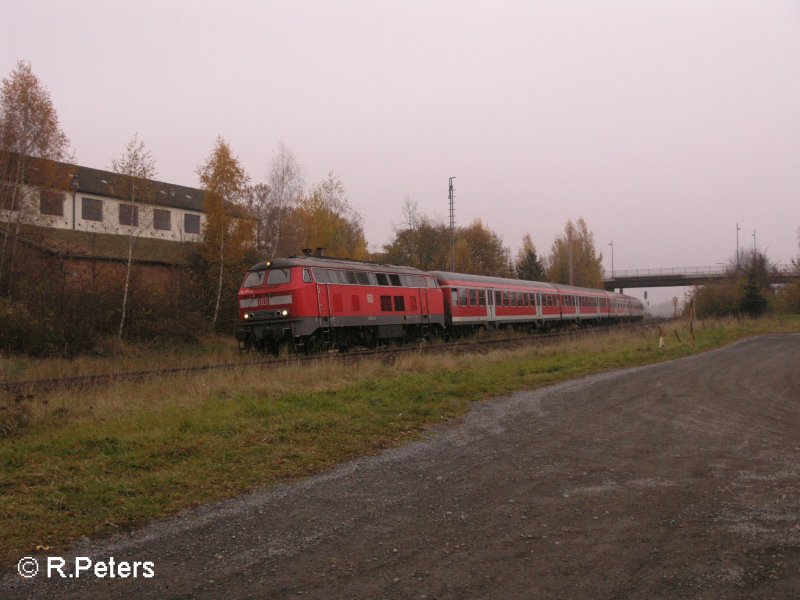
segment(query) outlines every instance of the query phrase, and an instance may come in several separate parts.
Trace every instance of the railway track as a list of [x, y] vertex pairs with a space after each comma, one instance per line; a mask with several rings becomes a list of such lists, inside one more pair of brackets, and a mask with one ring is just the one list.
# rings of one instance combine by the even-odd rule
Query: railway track
[[166, 376], [250, 367], [290, 365], [329, 360], [352, 362], [375, 357], [391, 361], [400, 355], [412, 353], [460, 353], [501, 346], [508, 347], [518, 347], [532, 342], [543, 343], [559, 339], [579, 337], [604, 331], [613, 331], [637, 329], [651, 327], [654, 321], [646, 321], [641, 323], [595, 327], [582, 329], [567, 329], [554, 332], [527, 335], [499, 336], [494, 338], [472, 339], [447, 343], [418, 344], [352, 351], [343, 353], [331, 352], [309, 356], [297, 355], [191, 366], [62, 377], [0, 382], [0, 392], [15, 396], [29, 396], [48, 391], [95, 387], [120, 382], [139, 381]]

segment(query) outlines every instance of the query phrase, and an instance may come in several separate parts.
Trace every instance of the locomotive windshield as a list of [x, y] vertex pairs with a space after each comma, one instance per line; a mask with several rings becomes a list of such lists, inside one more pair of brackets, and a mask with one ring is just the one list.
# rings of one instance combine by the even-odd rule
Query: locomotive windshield
[[248, 288], [260, 287], [263, 283], [266, 272], [266, 270], [262, 269], [261, 270], [249, 271], [244, 282], [243, 287]]
[[253, 288], [263, 286], [266, 279], [267, 285], [276, 285], [289, 283], [291, 279], [291, 269], [260, 269], [249, 271], [243, 285], [244, 288]]
[[267, 282], [269, 285], [284, 284], [289, 282], [291, 278], [291, 273], [290, 269], [270, 269], [269, 274], [267, 278]]

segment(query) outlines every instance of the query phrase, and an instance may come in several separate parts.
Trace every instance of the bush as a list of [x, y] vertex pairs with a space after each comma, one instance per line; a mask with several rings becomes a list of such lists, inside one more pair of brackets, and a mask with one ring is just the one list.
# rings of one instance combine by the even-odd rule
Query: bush
[[777, 309], [781, 312], [787, 314], [800, 314], [800, 280], [794, 280], [785, 286], [780, 292], [777, 299]]
[[696, 313], [698, 318], [719, 317], [738, 314], [742, 297], [742, 290], [737, 280], [731, 279], [701, 287], [696, 289], [694, 294]]

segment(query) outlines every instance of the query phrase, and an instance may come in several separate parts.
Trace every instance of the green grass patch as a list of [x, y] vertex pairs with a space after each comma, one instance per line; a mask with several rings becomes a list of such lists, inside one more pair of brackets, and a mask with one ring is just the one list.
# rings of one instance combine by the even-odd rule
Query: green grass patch
[[[521, 389], [529, 389], [588, 374], [671, 359], [714, 348], [755, 333], [800, 331], [798, 317], [769, 320], [697, 324], [696, 335], [690, 335], [685, 323], [669, 325], [669, 329], [598, 334], [569, 341], [477, 355], [431, 357], [418, 354], [398, 359], [394, 367], [371, 361], [343, 369], [342, 363], [281, 367], [268, 372], [256, 367], [235, 372], [173, 377], [140, 384], [125, 384], [77, 393], [62, 392], [31, 399], [25, 426], [0, 442], [0, 562], [11, 564], [40, 545], [50, 546], [49, 553], [63, 552], [67, 544], [82, 535], [99, 535], [133, 526], [186, 508], [231, 497], [254, 488], [292, 480], [331, 468], [335, 464], [407, 442], [432, 426], [467, 413], [471, 402]], [[20, 410], [10, 398], [3, 410]], [[663, 335], [667, 347], [659, 349], [659, 334]]]

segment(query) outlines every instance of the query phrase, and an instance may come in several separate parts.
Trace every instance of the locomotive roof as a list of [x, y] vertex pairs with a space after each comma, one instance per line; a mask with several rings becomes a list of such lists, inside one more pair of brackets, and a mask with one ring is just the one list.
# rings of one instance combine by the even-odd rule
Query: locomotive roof
[[426, 275], [424, 271], [411, 267], [331, 257], [303, 256], [293, 256], [284, 258], [276, 258], [269, 261], [263, 261], [250, 268], [251, 271], [269, 268], [309, 267], [353, 270], [360, 271], [383, 272], [418, 275]]

